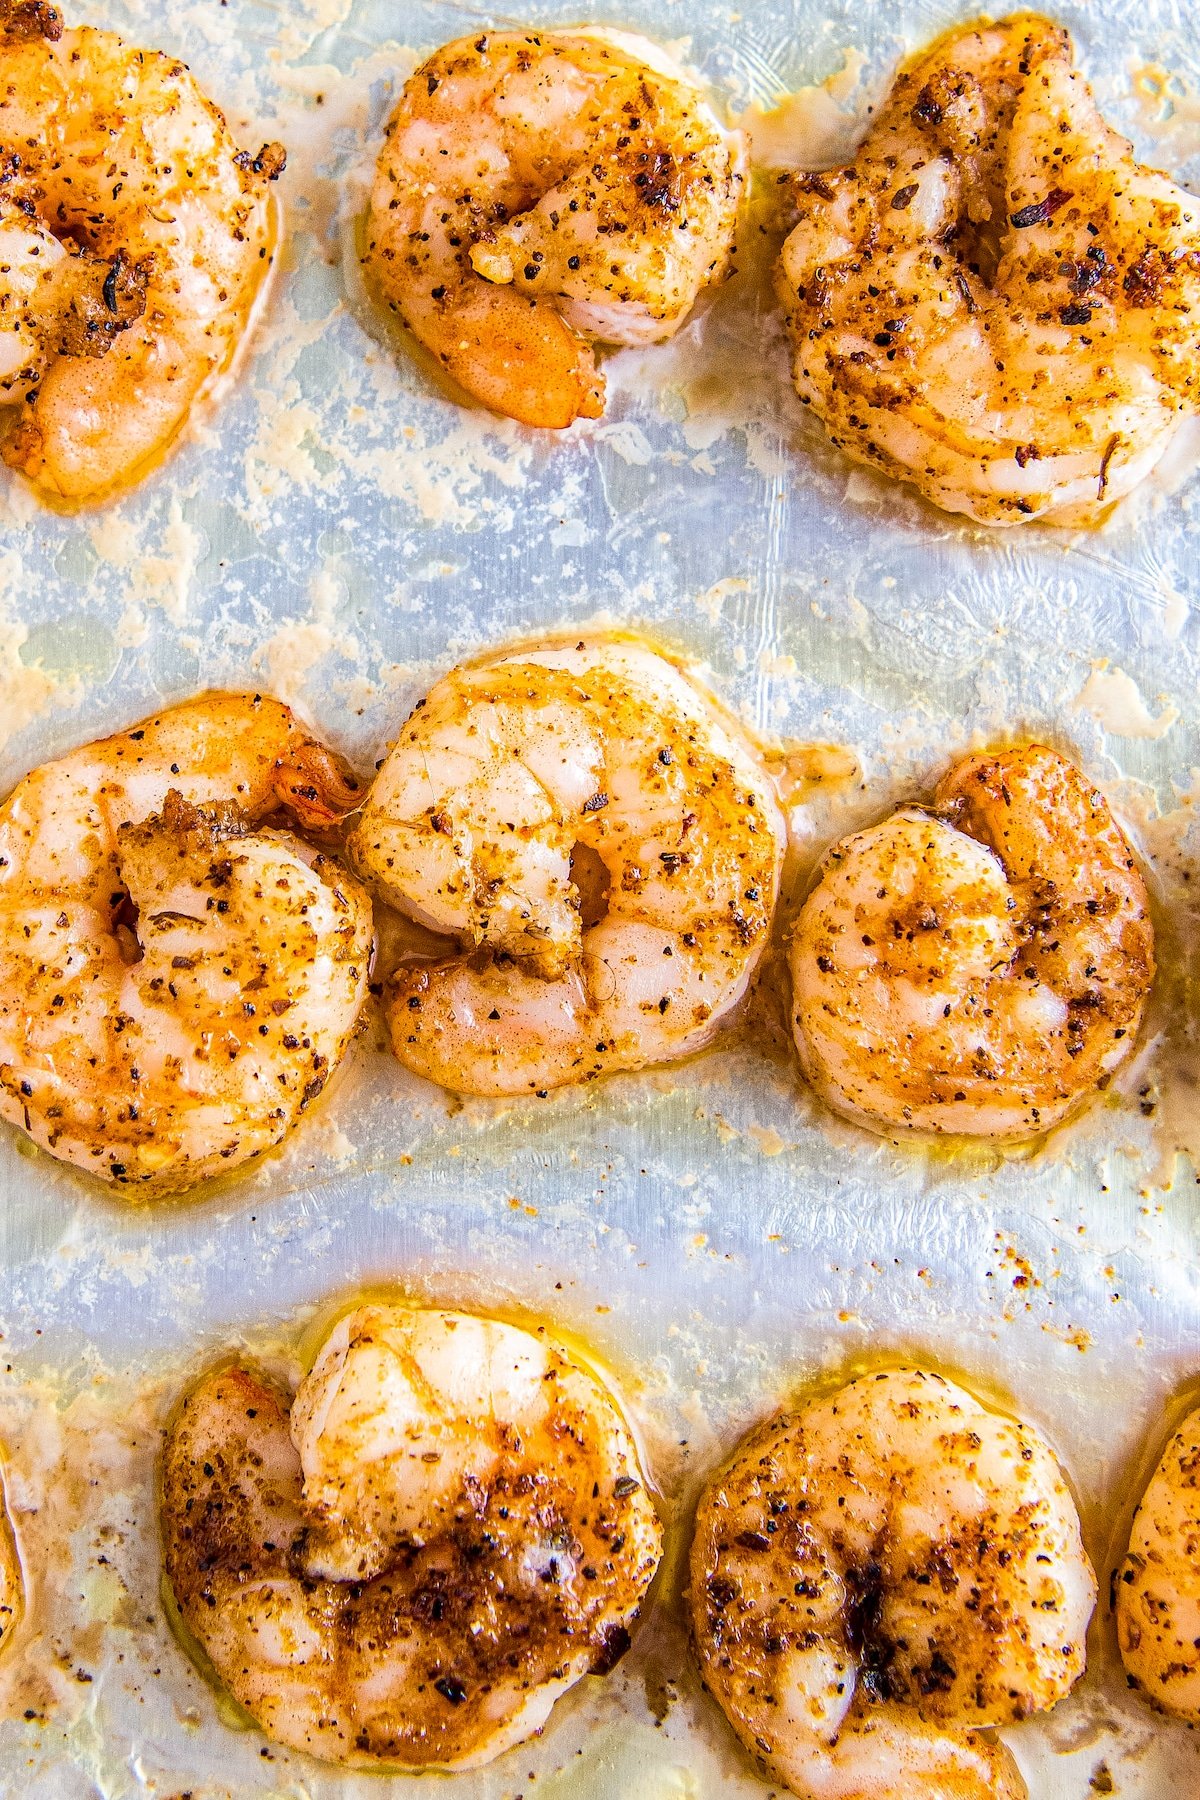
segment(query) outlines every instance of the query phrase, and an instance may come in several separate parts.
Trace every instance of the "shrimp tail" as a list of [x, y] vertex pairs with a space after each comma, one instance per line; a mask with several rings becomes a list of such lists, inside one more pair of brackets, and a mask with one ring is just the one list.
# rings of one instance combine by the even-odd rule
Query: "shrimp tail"
[[458, 340], [439, 357], [449, 375], [484, 405], [507, 414], [522, 423], [552, 429], [565, 429], [578, 417], [598, 418], [604, 411], [605, 385], [591, 346], [550, 303], [525, 296], [515, 289], [490, 283], [486, 289], [463, 292], [455, 309]]
[[280, 803], [302, 828], [318, 832], [336, 825], [360, 808], [364, 798], [362, 784], [345, 763], [326, 747], [309, 738], [304, 738], [292, 752], [277, 761], [274, 782], [274, 791]]

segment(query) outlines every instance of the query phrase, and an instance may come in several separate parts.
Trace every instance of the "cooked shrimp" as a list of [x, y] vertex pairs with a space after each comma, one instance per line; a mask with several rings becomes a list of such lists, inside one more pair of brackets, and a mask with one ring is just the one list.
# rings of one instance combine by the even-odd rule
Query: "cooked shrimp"
[[1078, 1515], [1054, 1455], [1034, 1427], [992, 1413], [962, 1388], [920, 1369], [897, 1369], [853, 1380], [834, 1394], [771, 1420], [748, 1439], [701, 1497], [690, 1561], [690, 1623], [705, 1682], [747, 1747], [802, 1800], [1018, 1800], [1026, 1789], [1005, 1751], [977, 1733], [1054, 1706], [1082, 1675], [1097, 1583], [1081, 1541]]
[[942, 779], [931, 812], [910, 807], [835, 846], [798, 919], [791, 950], [795, 1035], [805, 1075], [832, 1107], [874, 1128], [962, 1133], [993, 1138], [1027, 1137], [1048, 1130], [1111, 1075], [1133, 1047], [1155, 966], [1146, 888], [1128, 843], [1100, 793], [1057, 752], [1034, 745], [968, 757]]
[[487, 407], [534, 426], [560, 428], [603, 412], [604, 388], [590, 343], [643, 344], [669, 338], [687, 318], [702, 290], [728, 275], [743, 171], [741, 137], [723, 130], [695, 83], [648, 41], [619, 33], [581, 30], [574, 32], [490, 32], [443, 46], [409, 80], [388, 126], [371, 202], [367, 268], [384, 299], [462, 388]]
[[4, 1650], [24, 1609], [24, 1584], [19, 1556], [9, 1517], [3, 1481], [0, 1478], [0, 1653]]
[[1170, 1441], [1144, 1493], [1134, 1519], [1128, 1551], [1113, 1581], [1118, 1644], [1129, 1680], [1155, 1707], [1200, 1725], [1200, 1408], [1190, 1413]]
[[0, 808], [0, 1112], [58, 1158], [147, 1195], [178, 1190], [278, 1143], [325, 1085], [349, 1043], [366, 990], [371, 942], [370, 902], [345, 871], [283, 830], [263, 829], [260, 822], [281, 808], [314, 827], [357, 801], [332, 761], [279, 703], [257, 696], [207, 695], [31, 772]]
[[390, 1014], [393, 1049], [405, 1064], [454, 1091], [496, 1095], [535, 1092], [682, 1056], [704, 1045], [744, 994], [766, 941], [778, 889], [784, 829], [766, 774], [714, 701], [662, 657], [642, 645], [601, 635], [569, 646], [524, 650], [450, 673], [418, 705], [378, 776], [348, 844], [352, 861], [387, 899], [434, 930], [457, 937], [460, 950], [439, 962], [402, 968], [393, 984]]
[[20, 404], [8, 418], [0, 453], [47, 497], [77, 503], [95, 500], [137, 479], [174, 439], [201, 393], [227, 365], [245, 329], [272, 247], [267, 185], [284, 167], [281, 146], [266, 145], [256, 158], [237, 150], [222, 117], [176, 58], [128, 47], [115, 34], [86, 27], [64, 31], [57, 11], [38, 0], [0, 0], [0, 400]]
[[794, 348], [796, 388], [848, 454], [914, 485], [938, 505], [992, 525], [1045, 516], [1086, 522], [1141, 481], [1200, 398], [1200, 203], [1161, 173], [1136, 164], [1129, 145], [1101, 119], [1064, 30], [1028, 12], [953, 30], [902, 72], [852, 166], [798, 179], [799, 221], [783, 248], [778, 286]]
[[586, 1674], [606, 1672], [622, 1655], [660, 1555], [661, 1529], [641, 1476], [634, 1441], [611, 1392], [547, 1336], [461, 1313], [373, 1305], [361, 1307], [335, 1327], [291, 1404], [251, 1374], [231, 1367], [210, 1376], [185, 1400], [167, 1438], [162, 1491], [166, 1574], [183, 1618], [229, 1689], [272, 1739], [330, 1761], [354, 1765], [476, 1767], [542, 1729], [557, 1698]]

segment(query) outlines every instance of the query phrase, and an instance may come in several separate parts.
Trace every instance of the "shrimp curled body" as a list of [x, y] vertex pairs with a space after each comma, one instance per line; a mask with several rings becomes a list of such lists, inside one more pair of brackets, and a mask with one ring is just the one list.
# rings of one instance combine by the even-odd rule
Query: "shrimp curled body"
[[1191, 1412], [1169, 1442], [1137, 1508], [1127, 1553], [1113, 1581], [1118, 1642], [1128, 1679], [1155, 1708], [1200, 1725], [1200, 1409]]
[[939, 506], [996, 526], [1044, 516], [1086, 522], [1141, 481], [1200, 397], [1200, 203], [1163, 174], [1136, 164], [1129, 145], [1105, 124], [1074, 61], [1067, 32], [1028, 12], [950, 32], [902, 72], [850, 167], [800, 177], [796, 190], [799, 219], [782, 252], [777, 283], [792, 341], [796, 389], [848, 454], [914, 485]]
[[723, 130], [698, 88], [650, 42], [620, 33], [499, 32], [447, 44], [408, 81], [387, 129], [372, 196], [367, 267], [383, 298], [461, 387], [487, 407], [531, 425], [557, 429], [602, 412], [604, 388], [589, 341], [641, 345], [670, 337], [686, 319], [702, 290], [728, 274], [742, 175], [740, 138]]
[[133, 482], [176, 437], [196, 400], [234, 354], [270, 257], [272, 228], [266, 190], [285, 160], [279, 145], [266, 145], [256, 158], [237, 150], [220, 112], [202, 94], [185, 66], [170, 56], [129, 47], [113, 34], [87, 27], [64, 31], [49, 6], [37, 9], [49, 36], [25, 28], [31, 9], [16, 0], [1, 0], [0, 28], [0, 401], [19, 404], [8, 416], [0, 454], [47, 498], [72, 503], [94, 501]]
[[323, 792], [352, 805], [331, 762], [279, 703], [257, 697], [209, 694], [33, 771], [0, 808], [0, 1112], [58, 1158], [147, 1195], [177, 1190], [250, 1157], [281, 1139], [324, 1086], [351, 1038], [366, 989], [371, 942], [370, 902], [343, 870], [289, 833], [259, 823], [282, 808], [309, 824], [325, 822]]
[[181, 1614], [231, 1691], [273, 1739], [338, 1763], [463, 1769], [483, 1764], [542, 1728], [556, 1699], [586, 1673], [604, 1673], [620, 1657], [659, 1558], [662, 1532], [642, 1480], [633, 1439], [609, 1390], [544, 1335], [461, 1313], [376, 1305], [361, 1307], [335, 1327], [289, 1408], [276, 1392], [238, 1367], [211, 1375], [184, 1401], [166, 1441], [162, 1505], [166, 1573]]
[[347, 847], [355, 865], [385, 898], [436, 931], [456, 936], [461, 951], [440, 962], [403, 968], [392, 986], [392, 1045], [402, 1062], [454, 1091], [496, 1095], [534, 1092], [681, 1056], [703, 1046], [744, 993], [766, 942], [779, 884], [784, 826], [764, 771], [714, 701], [662, 657], [640, 644], [602, 637], [567, 646], [524, 651], [450, 673], [417, 707], [377, 779]]
[[964, 1389], [920, 1369], [898, 1369], [858, 1378], [832, 1395], [774, 1419], [752, 1434], [701, 1497], [690, 1561], [690, 1620], [704, 1680], [746, 1746], [802, 1800], [1023, 1800], [1025, 1785], [1005, 1751], [978, 1733], [1055, 1705], [1081, 1676], [1097, 1584], [1081, 1542], [1078, 1515], [1053, 1453], [1033, 1427], [991, 1413]]
[[1037, 745], [969, 758], [950, 771], [937, 790], [932, 812], [907, 808], [834, 847], [798, 918], [791, 949], [795, 1035], [805, 1075], [833, 1108], [873, 1128], [962, 1133], [999, 1139], [1029, 1137], [1049, 1129], [1109, 1077], [1132, 1049], [1154, 970], [1153, 936], [1145, 887], [1131, 849], [1102, 796], [1058, 753]]

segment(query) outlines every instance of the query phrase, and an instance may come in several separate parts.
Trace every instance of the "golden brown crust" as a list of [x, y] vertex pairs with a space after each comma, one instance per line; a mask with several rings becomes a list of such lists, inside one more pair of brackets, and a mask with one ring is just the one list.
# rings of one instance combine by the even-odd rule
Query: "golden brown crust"
[[[1026, 980], [1051, 987], [1067, 1004], [1069, 1017], [1054, 1043], [1062, 1058], [1056, 1089], [1058, 1095], [1096, 1084], [1112, 1045], [1135, 1036], [1155, 972], [1154, 937], [1146, 886], [1133, 851], [1101, 792], [1075, 766], [1052, 750], [1037, 746], [978, 755], [955, 766], [938, 786], [935, 802], [958, 827], [993, 850], [1002, 863], [1017, 903], [1020, 956]], [[1079, 940], [1095, 933], [1096, 955], [1080, 959]], [[1013, 807], [1019, 808], [1019, 829], [1013, 827]]]
[[937, 789], [932, 810], [908, 808], [834, 847], [800, 914], [792, 947], [795, 1037], [806, 1074], [834, 1107], [878, 1126], [1025, 1138], [1049, 1129], [1106, 1080], [1132, 1049], [1156, 968], [1148, 895], [1134, 854], [1101, 793], [1064, 756], [1037, 744], [971, 756], [951, 770]]
[[40, 39], [55, 43], [61, 38], [63, 29], [62, 14], [46, 0], [0, 0], [0, 36], [12, 43]]
[[[704, 1681], [753, 1755], [798, 1795], [865, 1796], [892, 1769], [888, 1792], [971, 1797], [1025, 1791], [1007, 1759], [977, 1735], [978, 1728], [1016, 1720], [1058, 1701], [1082, 1674], [1095, 1584], [1081, 1544], [1075, 1509], [1053, 1456], [1032, 1428], [989, 1412], [964, 1391], [931, 1372], [899, 1368], [867, 1376], [769, 1420], [749, 1435], [701, 1496], [690, 1558], [689, 1623]], [[884, 1739], [891, 1757], [874, 1755]]]
[[371, 955], [371, 912], [367, 896], [334, 860], [259, 826], [284, 809], [330, 821], [347, 791], [329, 756], [278, 702], [255, 695], [204, 695], [30, 773], [0, 808], [0, 878], [9, 923], [0, 945], [0, 1111], [52, 1153], [143, 1196], [179, 1191], [277, 1143], [326, 1086], [355, 1029]]
[[[449, 1518], [387, 1547], [384, 1571], [360, 1582], [323, 1579], [310, 1572], [322, 1558], [322, 1522], [303, 1501], [301, 1462], [288, 1434], [288, 1408], [272, 1390], [244, 1370], [233, 1367], [210, 1376], [184, 1401], [167, 1436], [163, 1466], [162, 1531], [166, 1574], [182, 1617], [233, 1694], [272, 1735], [335, 1762], [421, 1766], [453, 1763], [482, 1749], [518, 1696], [610, 1669], [629, 1645], [629, 1628], [658, 1558], [646, 1549], [658, 1539], [652, 1509], [640, 1481], [628, 1474], [600, 1484], [590, 1443], [596, 1428], [565, 1395], [551, 1411], [544, 1438], [556, 1446], [556, 1461], [537, 1460], [514, 1436], [498, 1470], [485, 1484], [468, 1479]], [[225, 1623], [243, 1601], [253, 1614], [256, 1583], [282, 1584], [322, 1651], [308, 1668], [278, 1674], [255, 1666], [257, 1626], [226, 1636]], [[300, 1698], [288, 1682], [294, 1672], [305, 1689]]]
[[[556, 429], [602, 414], [605, 390], [590, 340], [630, 342], [669, 334], [704, 287], [727, 275], [742, 170], [692, 85], [640, 62], [630, 46], [589, 33], [488, 31], [441, 46], [409, 79], [386, 129], [372, 201], [366, 263], [382, 297], [457, 384], [481, 403], [531, 426]], [[537, 203], [552, 194], [555, 203], [544, 220]]]
[[982, 19], [952, 29], [902, 70], [852, 164], [795, 181], [797, 225], [783, 249], [776, 285], [793, 345], [796, 388], [840, 448], [872, 467], [913, 483], [935, 503], [993, 525], [1059, 512], [1088, 519], [1129, 490], [1158, 458], [1179, 416], [1193, 407], [1200, 307], [1200, 241], [1189, 197], [1164, 176], [1135, 164], [1129, 145], [1106, 126], [1074, 65], [1070, 36], [1039, 14], [1020, 12], [994, 23]]
[[106, 355], [119, 335], [134, 326], [146, 313], [146, 292], [153, 266], [152, 257], [133, 262], [120, 249], [109, 260], [82, 252], [63, 261], [53, 288], [57, 309], [57, 323], [46, 320], [47, 331], [59, 355], [98, 357]]

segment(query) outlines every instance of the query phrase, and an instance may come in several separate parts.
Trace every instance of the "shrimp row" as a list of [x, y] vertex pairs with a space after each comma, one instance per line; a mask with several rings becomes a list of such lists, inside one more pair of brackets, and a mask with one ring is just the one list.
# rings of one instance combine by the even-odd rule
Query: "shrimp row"
[[[987, 524], [1094, 519], [1147, 475], [1197, 401], [1200, 304], [1200, 204], [1163, 174], [1143, 167], [1103, 119], [1075, 63], [1068, 33], [1033, 13], [953, 29], [903, 69], [847, 169], [808, 171], [790, 183], [794, 218], [775, 273], [800, 395], [847, 453], [917, 487], [936, 504]], [[561, 427], [604, 407], [592, 343], [636, 344], [670, 336], [731, 266], [745, 147], [722, 127], [692, 82], [646, 41], [611, 32], [505, 32], [451, 42], [417, 69], [392, 112], [376, 172], [365, 261], [375, 289], [459, 387], [486, 406], [537, 427]]]
[[[31, 772], [0, 808], [0, 1113], [53, 1156], [145, 1197], [177, 1191], [279, 1144], [330, 1081], [358, 1031], [374, 964], [373, 906], [400, 911], [425, 929], [424, 943], [376, 974], [395, 1056], [411, 1073], [461, 1095], [524, 1097], [694, 1055], [743, 1019], [777, 916], [787, 828], [765, 761], [744, 730], [687, 672], [640, 640], [602, 633], [503, 653], [450, 672], [420, 700], [370, 785], [361, 784], [277, 702], [250, 694], [203, 696]], [[973, 755], [949, 771], [925, 808], [910, 805], [830, 849], [788, 935], [795, 1045], [807, 1083], [834, 1110], [876, 1132], [1030, 1139], [1058, 1124], [1110, 1081], [1134, 1047], [1155, 966], [1148, 897], [1134, 854], [1101, 793], [1058, 752], [1035, 744]]]
[[[630, 1648], [664, 1552], [663, 1503], [616, 1385], [586, 1356], [538, 1327], [407, 1302], [372, 1300], [336, 1314], [297, 1386], [235, 1358], [205, 1373], [180, 1396], [164, 1428], [159, 1501], [166, 1596], [181, 1644], [275, 1742], [345, 1768], [475, 1769], [543, 1731], [558, 1700], [585, 1675], [607, 1675]], [[1013, 1754], [994, 1734], [1057, 1707], [1083, 1678], [1097, 1585], [1068, 1478], [1042, 1431], [929, 1368], [899, 1364], [794, 1397], [749, 1433], [706, 1481], [695, 1510], [682, 1600], [698, 1674], [752, 1759], [799, 1800], [1026, 1799]], [[1163, 1710], [1200, 1722], [1200, 1662], [1194, 1620], [1200, 1570], [1194, 1507], [1199, 1413], [1177, 1432], [1145, 1496], [1114, 1583], [1117, 1637], [1132, 1681]], [[0, 1640], [19, 1637], [24, 1580], [14, 1532], [0, 1509]]]
[[[703, 292], [729, 274], [745, 158], [741, 135], [723, 128], [697, 83], [658, 47], [639, 37], [587, 30], [571, 33], [496, 32], [445, 46], [406, 86], [389, 126], [372, 199], [366, 265], [381, 296], [468, 395], [533, 426], [560, 427], [602, 411], [604, 386], [591, 345], [657, 343], [679, 330]], [[74, 505], [102, 500], [134, 483], [162, 456], [244, 339], [277, 232], [267, 188], [285, 169], [286, 151], [275, 142], [245, 153], [182, 63], [89, 27], [67, 28], [51, 4], [0, 0], [0, 455], [48, 501]]]
[[[849, 454], [917, 487], [936, 504], [986, 523], [1093, 520], [1146, 476], [1197, 402], [1200, 230], [1198, 204], [1164, 174], [1144, 168], [1100, 116], [1063, 30], [1032, 13], [952, 30], [901, 72], [850, 166], [792, 180], [793, 221], [775, 275], [801, 397]], [[504, 30], [452, 41], [429, 57], [401, 89], [377, 161], [362, 255], [369, 287], [465, 398], [535, 428], [561, 429], [605, 407], [596, 345], [648, 345], [673, 336], [732, 271], [748, 153], [742, 132], [724, 127], [697, 81], [656, 44], [618, 30]], [[285, 167], [282, 145], [244, 153], [182, 64], [88, 27], [67, 29], [52, 5], [0, 0], [0, 454], [48, 500], [79, 505], [128, 487], [161, 457], [244, 339], [275, 236], [267, 188]]]

